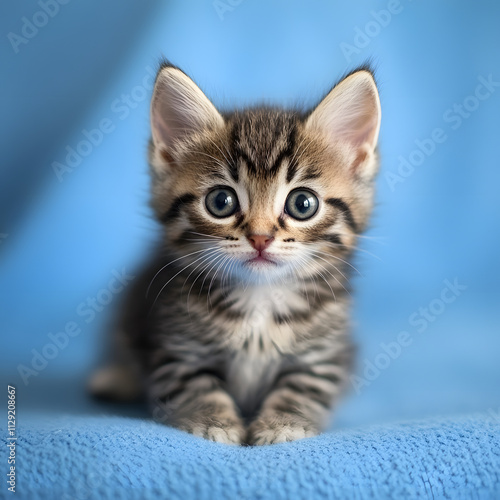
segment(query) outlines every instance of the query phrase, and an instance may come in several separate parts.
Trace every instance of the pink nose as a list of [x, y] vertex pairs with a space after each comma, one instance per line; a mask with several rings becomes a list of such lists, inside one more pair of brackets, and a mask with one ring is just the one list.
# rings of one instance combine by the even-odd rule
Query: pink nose
[[252, 246], [254, 248], [260, 252], [266, 249], [271, 244], [274, 239], [272, 236], [264, 235], [248, 235], [247, 238]]

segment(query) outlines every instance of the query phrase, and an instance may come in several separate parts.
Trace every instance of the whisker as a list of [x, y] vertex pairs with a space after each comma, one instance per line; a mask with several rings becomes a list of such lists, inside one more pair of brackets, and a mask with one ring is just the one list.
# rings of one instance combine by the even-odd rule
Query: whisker
[[367, 235], [357, 234], [356, 237], [359, 238], [371, 241], [382, 244], [386, 244], [387, 240], [387, 238], [382, 236], [371, 236]]
[[209, 139], [211, 142], [218, 150], [223, 156], [227, 163], [229, 164], [231, 163], [224, 153], [217, 144], [214, 140], [209, 137]]
[[186, 269], [193, 265], [200, 260], [205, 258], [205, 256], [202, 256], [195, 260], [194, 262], [190, 263], [179, 271], [166, 282], [162, 287], [158, 293], [151, 307], [151, 311], [153, 309], [159, 297], [168, 284]]
[[299, 255], [299, 260], [304, 263], [306, 267], [304, 269], [307, 273], [310, 278], [312, 278], [313, 283], [315, 288], [315, 293], [320, 299], [321, 301], [321, 296], [317, 287], [316, 277], [314, 273], [312, 271], [308, 271], [307, 268], [312, 268], [314, 272], [315, 271], [312, 267], [312, 264], [305, 259], [304, 257], [300, 256]]
[[208, 243], [212, 243], [213, 245], [214, 241], [213, 240], [200, 238], [198, 239], [185, 239], [182, 241], [188, 241], [190, 242], [204, 244]]
[[[189, 312], [189, 298], [192, 290], [196, 282], [201, 276], [207, 268], [211, 265], [212, 262], [211, 259], [212, 256], [208, 259], [209, 261], [198, 274], [191, 285], [190, 289], [189, 289], [187, 297], [188, 307], [188, 314]], [[201, 294], [201, 290], [203, 286], [203, 282], [202, 285], [200, 289], [199, 295]], [[206, 261], [207, 259], [201, 264], [203, 265]]]
[[356, 245], [348, 245], [344, 243], [339, 244], [328, 241], [322, 241], [322, 244], [328, 245], [332, 247], [333, 249], [338, 250], [342, 250], [342, 247], [348, 248], [348, 249], [356, 252], [361, 252], [366, 254], [377, 259], [378, 260], [383, 261], [380, 257], [375, 254], [364, 249]]
[[320, 271], [316, 270], [315, 271], [316, 273], [320, 275], [322, 279], [323, 279], [330, 289], [330, 290], [332, 293], [334, 299], [336, 302], [336, 297], [334, 292], [330, 284], [323, 274]]
[[225, 292], [225, 297], [229, 296], [228, 295], [227, 290], [225, 290], [225, 286], [228, 281], [231, 277], [230, 273], [235, 263], [235, 259], [231, 256], [229, 256], [229, 260], [227, 264], [225, 266], [222, 273], [221, 282], [221, 294]]
[[354, 266], [350, 263], [339, 257], [326, 252], [323, 252], [314, 248], [311, 249], [311, 245], [306, 244], [310, 249], [314, 251], [328, 256], [328, 257], [336, 259], [342, 262], [350, 267], [355, 271], [361, 276], [363, 276], [361, 272]]
[[216, 255], [219, 250], [215, 249], [210, 252], [209, 253], [208, 255], [204, 256], [204, 258], [189, 274], [186, 278], [181, 289], [181, 296], [183, 291], [186, 283], [193, 273], [208, 260], [209, 260], [215, 255]]
[[[230, 280], [233, 267], [234, 267], [237, 262], [237, 261], [234, 257], [230, 255], [230, 260], [229, 264], [230, 264], [228, 269], [226, 275], [228, 278]], [[230, 286], [230, 283], [227, 285]], [[223, 282], [224, 284], [224, 281]]]
[[[302, 287], [305, 293], [308, 305], [309, 312], [310, 310], [311, 312], [311, 308], [309, 296], [305, 280], [300, 276], [299, 275], [299, 279], [300, 279], [302, 283]], [[293, 262], [291, 264], [294, 270], [296, 275], [300, 274], [297, 271], [299, 267], [297, 263]]]
[[185, 255], [173, 260], [165, 265], [158, 271], [157, 272], [152, 279], [147, 289], [146, 293], [146, 297], [148, 297], [150, 289], [154, 281], [159, 274], [167, 267], [176, 262], [180, 260], [188, 257], [192, 255], [196, 254], [216, 248], [217, 247], [210, 247], [212, 248], [198, 250]]
[[216, 164], [222, 168], [226, 170], [227, 166], [223, 164], [221, 160], [205, 152], [200, 151], [196, 151], [192, 150], [191, 152], [195, 154], [200, 154], [206, 156], [215, 161]]
[[[347, 282], [349, 281], [347, 277], [332, 263], [328, 261], [322, 257], [318, 255], [315, 256], [328, 264], [334, 267], [334, 268], [346, 281]], [[340, 281], [339, 282], [340, 284]]]
[[207, 293], [207, 307], [211, 308], [212, 306], [210, 294], [212, 286], [217, 275], [221, 268], [229, 258], [230, 257], [226, 255], [224, 259], [219, 264], [211, 280]]
[[304, 148], [305, 149], [301, 150], [302, 145], [305, 141], [307, 137], [304, 137], [297, 148], [295, 153], [291, 159], [290, 162], [291, 164], [297, 157], [297, 161], [300, 161], [307, 150], [313, 141], [313, 139], [310, 139], [308, 143]]
[[201, 233], [193, 231], [185, 231], [196, 235], [204, 236], [210, 238], [218, 239], [221, 240], [225, 240], [225, 238], [219, 236], [204, 234], [206, 233]]
[[[341, 282], [338, 278], [333, 275], [326, 267], [319, 263], [317, 263], [321, 268], [329, 274], [332, 278], [336, 280], [339, 285], [350, 295], [350, 293]], [[315, 256], [323, 260], [329, 264], [332, 265], [334, 264], [332, 264], [318, 256]], [[338, 271], [338, 270], [334, 265], [333, 267]], [[347, 278], [346, 279], [348, 282]]]
[[217, 256], [215, 261], [206, 274], [205, 278], [204, 278], [200, 288], [199, 296], [200, 296], [207, 278], [210, 274], [211, 272], [217, 265], [220, 261], [220, 260], [224, 258], [225, 256], [226, 255], [222, 254], [218, 257]]

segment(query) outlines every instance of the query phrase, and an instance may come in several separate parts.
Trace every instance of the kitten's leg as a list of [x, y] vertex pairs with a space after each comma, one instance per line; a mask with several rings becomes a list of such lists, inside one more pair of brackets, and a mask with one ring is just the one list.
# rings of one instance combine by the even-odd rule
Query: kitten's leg
[[224, 389], [222, 380], [205, 368], [191, 369], [187, 371], [185, 365], [175, 370], [169, 370], [168, 376], [150, 384], [149, 394], [154, 418], [159, 421], [198, 436], [214, 441], [229, 444], [241, 444], [245, 436], [245, 430], [236, 405], [233, 399]]
[[124, 333], [119, 331], [115, 339], [114, 347], [115, 351], [109, 364], [96, 370], [91, 376], [88, 382], [88, 390], [94, 397], [116, 401], [132, 401], [138, 399], [143, 393], [143, 387], [140, 367], [138, 361], [129, 347]]
[[278, 375], [274, 387], [265, 399], [259, 413], [248, 429], [247, 440], [249, 444], [262, 445], [291, 441], [314, 436], [320, 433], [328, 423], [331, 408], [341, 391], [347, 372], [345, 363], [325, 358], [324, 353], [317, 353], [317, 360], [314, 364], [306, 365], [299, 362], [296, 366], [288, 367]]
[[88, 390], [95, 398], [119, 401], [132, 401], [138, 399], [142, 393], [142, 388], [138, 374], [129, 365], [123, 364], [111, 364], [95, 371], [90, 378], [88, 384]]

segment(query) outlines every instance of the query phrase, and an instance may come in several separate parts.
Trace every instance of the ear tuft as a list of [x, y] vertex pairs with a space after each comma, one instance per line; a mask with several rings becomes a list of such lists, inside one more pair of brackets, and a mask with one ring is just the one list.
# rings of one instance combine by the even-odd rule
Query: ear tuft
[[334, 142], [340, 141], [348, 143], [352, 147], [358, 150], [359, 155], [364, 156], [373, 152], [377, 144], [381, 119], [381, 111], [378, 91], [373, 76], [369, 70], [363, 68], [350, 74], [332, 89], [313, 111], [306, 121], [306, 127], [320, 131], [325, 134], [329, 141]]
[[184, 73], [179, 69], [166, 61], [161, 61], [159, 71], [156, 78], [151, 105], [151, 123], [154, 163], [163, 163], [171, 166], [173, 162], [173, 150], [176, 144], [194, 134], [207, 129], [221, 127], [224, 123], [223, 118], [210, 101], [194, 82]]

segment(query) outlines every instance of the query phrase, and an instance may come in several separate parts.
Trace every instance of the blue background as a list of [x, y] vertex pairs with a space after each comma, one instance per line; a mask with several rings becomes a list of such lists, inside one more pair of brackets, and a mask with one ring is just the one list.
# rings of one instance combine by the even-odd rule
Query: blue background
[[[0, 324], [3, 343], [0, 362], [1, 379], [18, 386], [19, 403], [26, 408], [102, 413], [103, 407], [84, 400], [84, 379], [102, 355], [104, 342], [118, 296], [89, 324], [76, 312], [79, 305], [105, 288], [114, 270], [133, 270], [156, 241], [156, 227], [150, 216], [146, 159], [150, 88], [145, 79], [162, 54], [184, 69], [220, 107], [261, 102], [312, 106], [341, 75], [372, 57], [380, 90], [383, 114], [379, 145], [382, 162], [374, 221], [355, 263], [363, 276], [356, 278], [355, 337], [360, 346], [358, 374], [383, 351], [381, 343], [394, 341], [402, 330], [408, 332], [413, 342], [357, 394], [354, 390], [338, 411], [337, 428], [410, 418], [500, 409], [500, 341], [499, 188], [500, 87], [454, 130], [443, 117], [447, 110], [474, 94], [480, 76], [500, 82], [500, 4], [492, 1], [463, 2], [451, 1], [432, 2], [401, 0], [398, 13], [349, 58], [343, 52], [342, 43], [354, 45], [357, 30], [373, 29], [373, 11], [385, 10], [392, 2], [262, 1], [245, 0], [219, 16], [211, 1], [172, 2], [90, 1], [68, 3], [15, 52], [7, 34], [21, 35], [24, 15], [31, 21], [40, 7], [37, 3], [8, 1], [0, 9], [1, 112], [0, 123]], [[48, 334], [62, 330], [68, 321], [76, 321], [83, 330], [25, 387], [17, 371], [18, 364], [30, 365], [34, 349], [40, 351], [49, 341]], [[428, 138], [436, 127], [443, 129], [448, 138], [408, 177], [391, 189], [386, 176], [397, 172], [400, 156], [407, 158], [417, 147], [414, 141]], [[57, 179], [52, 163], [64, 163], [68, 147], [75, 148], [84, 137], [82, 130], [93, 130], [107, 117], [115, 128], [70, 172]], [[419, 334], [409, 316], [439, 297], [445, 280], [456, 280], [468, 288]], [[136, 96], [130, 106], [116, 110], [123, 93]]]

